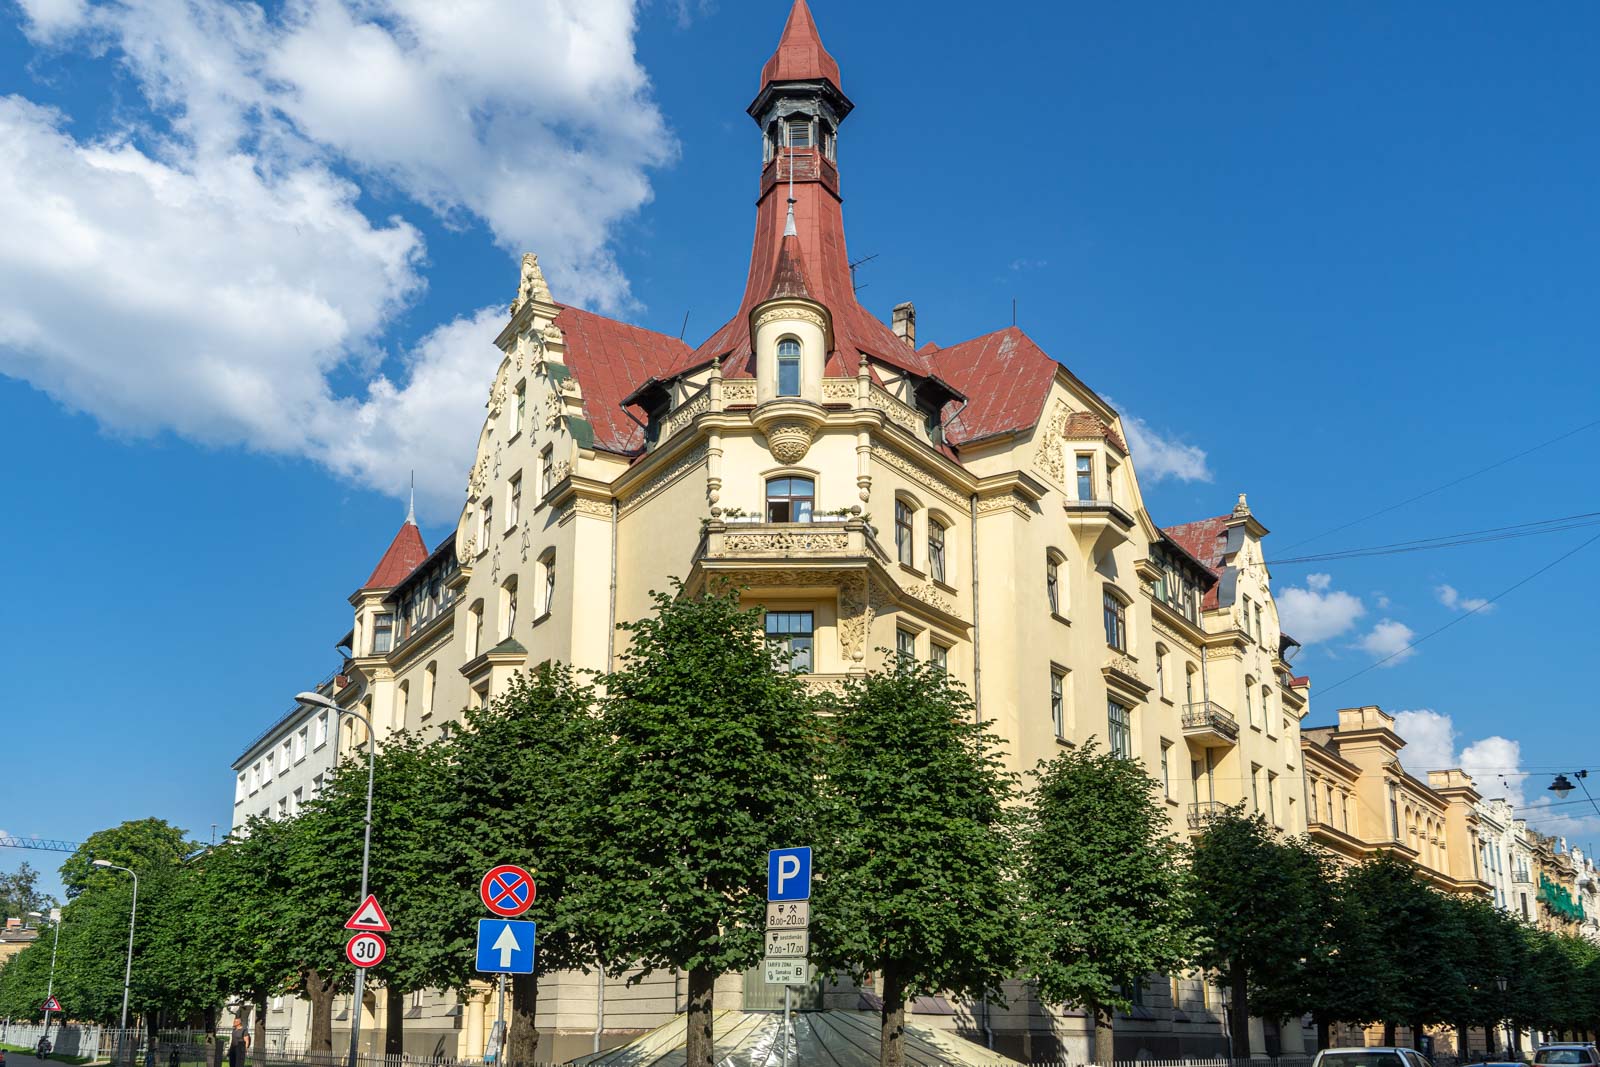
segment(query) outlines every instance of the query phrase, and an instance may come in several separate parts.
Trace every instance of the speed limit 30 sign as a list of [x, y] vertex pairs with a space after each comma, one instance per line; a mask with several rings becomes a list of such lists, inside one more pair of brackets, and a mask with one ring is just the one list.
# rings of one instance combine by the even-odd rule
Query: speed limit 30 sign
[[386, 944], [382, 937], [375, 933], [361, 932], [352, 937], [348, 942], [346, 948], [347, 959], [358, 968], [369, 968], [381, 962], [386, 956]]

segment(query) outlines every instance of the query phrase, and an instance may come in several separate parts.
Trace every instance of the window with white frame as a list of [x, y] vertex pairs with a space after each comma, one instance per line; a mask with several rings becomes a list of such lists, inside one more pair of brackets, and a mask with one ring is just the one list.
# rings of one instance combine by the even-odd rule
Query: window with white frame
[[329, 712], [323, 711], [315, 720], [315, 735], [314, 747], [319, 748], [327, 743], [329, 730]]
[[896, 653], [903, 662], [915, 661], [916, 653], [915, 644], [917, 635], [912, 631], [897, 627], [896, 636]]
[[1252, 598], [1245, 594], [1242, 598], [1241, 623], [1241, 628], [1244, 630], [1247, 637], [1250, 635], [1250, 619], [1252, 608]]
[[313, 777], [311, 792], [311, 797], [314, 798], [322, 793], [325, 785], [325, 775], [320, 773]]
[[236, 792], [236, 803], [248, 795], [249, 790], [248, 783], [248, 773], [242, 772], [237, 775]]
[[1260, 604], [1256, 604], [1253, 611], [1254, 623], [1255, 639], [1258, 644], [1264, 645], [1262, 614], [1262, 608]]
[[1133, 751], [1131, 729], [1131, 711], [1126, 705], [1113, 699], [1108, 701], [1107, 710], [1108, 727], [1107, 732], [1108, 745], [1111, 755], [1127, 759], [1132, 758]]
[[290, 807], [290, 815], [297, 815], [304, 804], [304, 787], [297, 787], [293, 790], [292, 797], [292, 801]]
[[1164, 739], [1160, 742], [1160, 771], [1164, 798], [1171, 799], [1173, 795], [1170, 770], [1170, 751], [1173, 743]]
[[777, 347], [777, 395], [781, 397], [795, 397], [801, 394], [800, 380], [801, 376], [801, 346], [798, 340], [790, 337], [779, 340]]
[[898, 561], [902, 564], [909, 566], [914, 565], [914, 507], [906, 501], [896, 498], [894, 508], [895, 539]]
[[391, 727], [397, 731], [405, 728], [409, 699], [410, 681], [403, 681], [397, 687], [393, 707]]
[[464, 652], [467, 659], [473, 659], [481, 652], [484, 605], [482, 599], [474, 603], [468, 610], [468, 615], [465, 638], [466, 646]]
[[1245, 680], [1245, 690], [1246, 722], [1253, 727], [1259, 727], [1253, 693], [1255, 686], [1255, 679], [1248, 675]]
[[520, 470], [510, 478], [508, 485], [508, 504], [506, 518], [506, 529], [510, 530], [516, 527], [519, 521], [522, 491], [522, 476]]
[[811, 673], [814, 669], [814, 614], [810, 611], [769, 611], [765, 615], [765, 631], [767, 639], [781, 651], [792, 673]]
[[943, 672], [948, 673], [949, 651], [949, 646], [936, 641], [930, 641], [930, 661]]
[[287, 818], [289, 814], [287, 797], [279, 797], [276, 802], [276, 812], [275, 816], [277, 820], [281, 821]]
[[274, 773], [274, 753], [268, 752], [262, 762], [262, 783], [266, 784], [272, 781]]
[[437, 676], [437, 663], [431, 660], [426, 666], [423, 673], [422, 701], [420, 714], [425, 717], [432, 714], [434, 707], [435, 691]]
[[934, 581], [946, 582], [946, 526], [941, 522], [930, 518], [928, 525], [928, 562], [930, 575]]
[[1278, 775], [1274, 772], [1268, 771], [1266, 786], [1266, 804], [1268, 821], [1273, 827], [1277, 825], [1276, 795]]
[[488, 551], [491, 538], [494, 534], [493, 519], [493, 499], [485, 498], [480, 507], [479, 538], [478, 550], [480, 554]]
[[1168, 651], [1166, 647], [1158, 643], [1155, 647], [1155, 689], [1158, 697], [1163, 699], [1168, 696], [1167, 687], [1166, 669], [1168, 657]]
[[295, 763], [305, 758], [308, 750], [308, 736], [309, 732], [307, 727], [303, 727], [296, 733], [295, 744]]
[[1060, 557], [1055, 552], [1051, 552], [1047, 554], [1046, 569], [1046, 591], [1049, 610], [1052, 615], [1061, 615], [1062, 598], [1061, 593]]
[[516, 574], [507, 577], [502, 586], [500, 594], [500, 640], [506, 640], [513, 635], [517, 609], [518, 582]]
[[1185, 664], [1185, 704], [1196, 704], [1196, 677], [1198, 673], [1193, 665]]
[[557, 588], [557, 561], [554, 549], [549, 549], [540, 557], [540, 568], [543, 578], [543, 588], [540, 608], [542, 617], [549, 617], [554, 611]]
[[373, 654], [386, 654], [391, 650], [393, 633], [393, 614], [389, 612], [379, 612], [373, 616], [373, 635], [372, 650]]
[[513, 408], [513, 416], [515, 423], [512, 432], [513, 436], [524, 428], [526, 424], [527, 398], [527, 381], [523, 380], [517, 384], [515, 391], [515, 402]]
[[540, 454], [540, 491], [541, 497], [548, 496], [554, 486], [554, 475], [553, 446], [547, 445]]
[[1057, 739], [1063, 740], [1067, 738], [1066, 695], [1066, 671], [1056, 668], [1050, 672], [1050, 707], [1054, 734]]

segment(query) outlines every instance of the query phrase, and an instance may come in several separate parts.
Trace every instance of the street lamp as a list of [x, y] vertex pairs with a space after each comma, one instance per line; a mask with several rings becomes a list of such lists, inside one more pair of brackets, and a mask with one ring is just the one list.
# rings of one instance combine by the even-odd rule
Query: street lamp
[[92, 861], [92, 866], [123, 871], [130, 874], [133, 879], [133, 893], [130, 914], [129, 936], [125, 972], [124, 991], [121, 1015], [121, 1029], [125, 1032], [127, 1028], [127, 1017], [133, 946], [134, 928], [137, 907], [138, 879], [136, 872], [130, 868], [117, 865], [102, 859], [96, 859]]
[[1587, 770], [1572, 771], [1572, 780], [1565, 774], [1558, 774], [1547, 790], [1554, 792], [1559, 800], [1565, 800], [1574, 790], [1573, 779], [1577, 780], [1577, 787], [1582, 789], [1586, 797], [1600, 815], [1600, 803], [1597, 803], [1584, 782], [1588, 775]]
[[[51, 1010], [50, 1005], [53, 999], [53, 978], [59, 941], [59, 933], [61, 922], [60, 909], [52, 909], [49, 918], [54, 926], [52, 957], [47, 990], [44, 1025], [45, 1035], [48, 1036]], [[42, 920], [47, 917], [44, 913], [36, 911], [30, 911], [28, 915]]]
[[[369, 716], [357, 710], [344, 708], [322, 694], [307, 691], [296, 694], [296, 701], [333, 711], [336, 716], [347, 715], [364, 722], [368, 736], [369, 762], [363, 846], [360, 895], [358, 906], [367, 899], [368, 886], [375, 758], [375, 732]], [[350, 1064], [354, 1067], [359, 1053], [361, 1014], [363, 1007], [365, 968], [358, 968], [354, 985], [350, 1049]]]
[[[1508, 978], [1503, 975], [1497, 975], [1493, 980], [1497, 991], [1500, 995], [1500, 1000], [1499, 1006], [1502, 1012], [1505, 1006], [1504, 1001], [1504, 996], [1508, 988]], [[1513, 1043], [1508, 1032], [1507, 1039], [1509, 1043]]]

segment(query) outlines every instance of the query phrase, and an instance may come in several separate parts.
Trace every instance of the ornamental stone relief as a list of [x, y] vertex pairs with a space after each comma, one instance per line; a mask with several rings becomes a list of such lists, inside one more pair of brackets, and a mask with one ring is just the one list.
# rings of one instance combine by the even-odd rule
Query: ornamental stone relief
[[956, 611], [954, 601], [931, 581], [919, 583], [902, 586], [903, 591], [915, 599], [946, 614], [955, 615]]
[[799, 321], [809, 323], [821, 329], [826, 329], [826, 321], [821, 314], [810, 309], [797, 307], [791, 305], [767, 310], [757, 317], [755, 323], [756, 330], [774, 321]]
[[643, 483], [640, 487], [622, 506], [622, 514], [629, 514], [693, 470], [703, 466], [707, 457], [707, 447], [701, 444]]
[[458, 564], [469, 565], [476, 555], [476, 542], [474, 536], [470, 534], [458, 536], [457, 543], [457, 552]]
[[1038, 436], [1036, 468], [1058, 486], [1065, 486], [1065, 448], [1063, 437], [1070, 414], [1070, 410], [1064, 401], [1059, 398], [1055, 401], [1043, 432]]
[[966, 503], [955, 490], [921, 468], [890, 449], [880, 447], [874, 450], [874, 456], [882, 464], [900, 471], [914, 481], [939, 494], [947, 501], [961, 507]]
[[475, 499], [483, 493], [487, 485], [489, 474], [489, 457], [485, 455], [480, 455], [469, 476], [468, 493], [469, 499]]
[[857, 663], [863, 662], [865, 657], [865, 640], [871, 622], [867, 575], [858, 572], [846, 575], [840, 582], [838, 589], [838, 624], [842, 658]]
[[822, 386], [822, 394], [825, 401], [852, 401], [856, 398], [857, 392], [856, 380], [852, 378], [824, 378]]
[[843, 551], [849, 547], [849, 535], [841, 531], [818, 532], [812, 531], [757, 531], [753, 532], [730, 532], [723, 535], [722, 544], [725, 551], [754, 553]]
[[925, 435], [926, 431], [925, 420], [917, 411], [896, 398], [880, 387], [873, 384], [870, 390], [870, 395], [875, 406], [884, 413], [891, 422], [915, 436]]
[[1013, 491], [1008, 491], [985, 497], [980, 498], [977, 504], [977, 511], [981, 514], [1009, 510], [1019, 511], [1031, 519], [1032, 513], [1026, 498]]
[[722, 387], [723, 404], [749, 404], [754, 403], [756, 396], [756, 385], [754, 379], [737, 379], [733, 380], [725, 380]]
[[1129, 677], [1136, 679], [1140, 677], [1136, 664], [1126, 656], [1118, 654], [1111, 654], [1106, 661], [1107, 667]]
[[543, 403], [545, 411], [544, 420], [546, 429], [553, 429], [558, 426], [564, 413], [563, 403], [559, 395], [554, 390], [545, 394]]
[[574, 500], [572, 507], [577, 513], [597, 518], [610, 519], [612, 512], [610, 502], [580, 497]]
[[782, 463], [791, 464], [797, 463], [806, 455], [813, 440], [815, 431], [812, 427], [803, 423], [793, 422], [791, 423], [780, 423], [769, 428], [765, 434], [771, 454]]
[[662, 430], [659, 440], [665, 441], [690, 424], [697, 416], [710, 409], [710, 397], [709, 388], [705, 388], [680, 406], [663, 421]]

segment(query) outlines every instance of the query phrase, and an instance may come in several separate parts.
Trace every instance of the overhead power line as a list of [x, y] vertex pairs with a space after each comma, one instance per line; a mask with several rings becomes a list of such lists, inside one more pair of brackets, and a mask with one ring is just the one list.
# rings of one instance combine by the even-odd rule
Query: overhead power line
[[1296, 548], [1335, 533], [1342, 531], [1454, 487], [1480, 475], [1497, 469], [1545, 448], [1600, 425], [1599, 418], [1536, 445], [1435, 487], [1387, 506], [1328, 530], [1284, 547], [1285, 551]]
[[1600, 526], [1600, 512], [1590, 512], [1499, 527], [1459, 532], [1380, 545], [1338, 550], [1323, 553], [1292, 557], [1279, 557], [1250, 564], [1254, 566], [1272, 566], [1315, 563], [1409, 553], [1434, 549], [1495, 542], [1596, 526]]
[[1321, 690], [1325, 694], [1414, 649], [1426, 641], [1452, 627], [1469, 617], [1485, 610], [1504, 597], [1600, 540], [1600, 534], [1596, 534], [1493, 596], [1463, 612], [1441, 626], [1425, 634], [1385, 657]]

